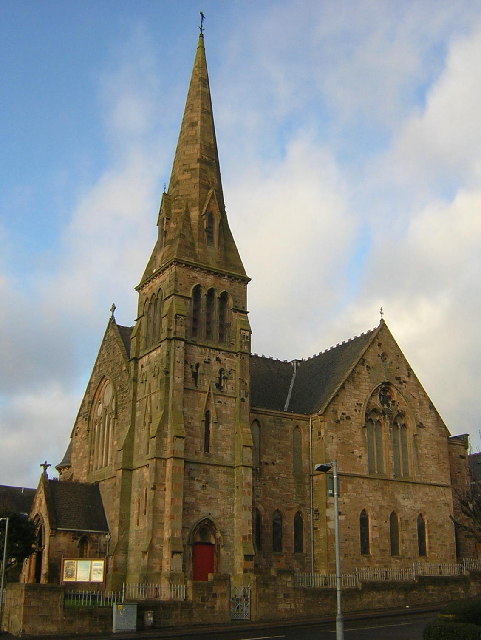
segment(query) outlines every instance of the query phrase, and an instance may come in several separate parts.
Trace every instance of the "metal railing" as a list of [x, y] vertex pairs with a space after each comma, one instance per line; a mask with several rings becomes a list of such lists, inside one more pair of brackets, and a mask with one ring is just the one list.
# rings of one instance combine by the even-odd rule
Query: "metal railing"
[[[432, 563], [416, 562], [404, 567], [393, 567], [389, 568], [377, 567], [367, 567], [357, 568], [350, 574], [342, 574], [342, 588], [359, 587], [362, 582], [402, 582], [415, 581], [418, 576], [454, 576], [467, 575], [470, 571], [481, 570], [481, 559], [464, 559], [458, 563]], [[336, 576], [332, 574], [304, 573], [296, 573], [294, 583], [298, 587], [321, 588], [336, 588]]]
[[[320, 588], [336, 588], [336, 574], [296, 573], [294, 583], [297, 587]], [[359, 586], [359, 580], [357, 575], [353, 574], [343, 574], [341, 577], [341, 584], [342, 588], [357, 587]]]
[[186, 599], [186, 584], [170, 583], [168, 586], [168, 592], [163, 596], [160, 584], [133, 583], [124, 583], [120, 592], [109, 592], [89, 590], [70, 590], [65, 592], [64, 601], [64, 606], [69, 607], [107, 607], [117, 603], [123, 603], [132, 600], [172, 600], [181, 601]]

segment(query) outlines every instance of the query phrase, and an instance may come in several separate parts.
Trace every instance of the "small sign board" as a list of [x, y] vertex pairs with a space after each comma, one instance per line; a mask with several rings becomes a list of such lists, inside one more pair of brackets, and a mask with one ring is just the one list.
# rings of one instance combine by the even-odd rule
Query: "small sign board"
[[[334, 496], [334, 478], [332, 474], [327, 474], [327, 488], [329, 498]], [[337, 478], [337, 490], [338, 496], [340, 495], [340, 491], [339, 476]]]

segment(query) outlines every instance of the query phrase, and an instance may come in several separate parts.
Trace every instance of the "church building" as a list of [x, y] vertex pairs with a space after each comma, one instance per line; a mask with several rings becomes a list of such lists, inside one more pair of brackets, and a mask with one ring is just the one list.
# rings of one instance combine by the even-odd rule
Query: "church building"
[[453, 522], [453, 478], [462, 474], [467, 445], [466, 439], [452, 437], [382, 318], [378, 326], [311, 357], [289, 362], [252, 354], [247, 302], [248, 278], [226, 217], [204, 45], [204, 33], [200, 34], [168, 189], [162, 193], [155, 244], [137, 288], [139, 305], [133, 326], [118, 326], [112, 311], [63, 459], [58, 466], [59, 481], [42, 474], [31, 513], [38, 525], [39, 549], [26, 564], [23, 580], [49, 583], [74, 581], [80, 566], [66, 560], [91, 559], [91, 579], [116, 590], [124, 583], [158, 584], [162, 594], [168, 594], [170, 585], [209, 580], [209, 576], [221, 573], [240, 585], [277, 571], [335, 573], [334, 516], [332, 475], [313, 471], [316, 464], [338, 462], [342, 569], [345, 574], [364, 567], [404, 567], [416, 562], [454, 562], [458, 550]]

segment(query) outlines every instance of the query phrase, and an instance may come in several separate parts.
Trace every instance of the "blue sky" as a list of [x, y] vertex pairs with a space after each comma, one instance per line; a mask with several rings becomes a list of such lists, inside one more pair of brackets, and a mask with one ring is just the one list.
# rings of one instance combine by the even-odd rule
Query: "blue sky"
[[200, 10], [205, 11], [206, 46], [228, 217], [251, 282], [249, 295], [254, 351], [283, 359], [307, 357], [377, 325], [381, 305], [391, 330], [452, 433], [471, 432], [475, 449], [479, 449], [478, 390], [481, 371], [481, 342], [479, 338], [481, 244], [481, 3], [470, 0], [350, 0], [203, 1], [201, 6], [189, 0], [89, 0], [77, 1], [3, 0], [0, 6], [0, 52], [3, 66], [0, 90], [0, 294], [0, 444], [0, 484], [36, 485], [42, 460], [60, 461], [113, 303], [119, 324], [133, 324], [136, 310], [135, 290], [154, 242], [160, 193], [168, 179], [196, 45]]

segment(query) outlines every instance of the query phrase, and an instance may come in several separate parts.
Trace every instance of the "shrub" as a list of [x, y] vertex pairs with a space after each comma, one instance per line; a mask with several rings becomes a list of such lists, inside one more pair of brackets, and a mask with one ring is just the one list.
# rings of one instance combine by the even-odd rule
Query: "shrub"
[[423, 632], [423, 640], [481, 640], [481, 628], [478, 626], [473, 624], [461, 622], [446, 622], [438, 618], [427, 626]]
[[451, 620], [454, 622], [466, 622], [481, 626], [481, 599], [477, 598], [472, 598], [453, 602], [448, 605], [442, 610], [441, 615], [445, 620]]

